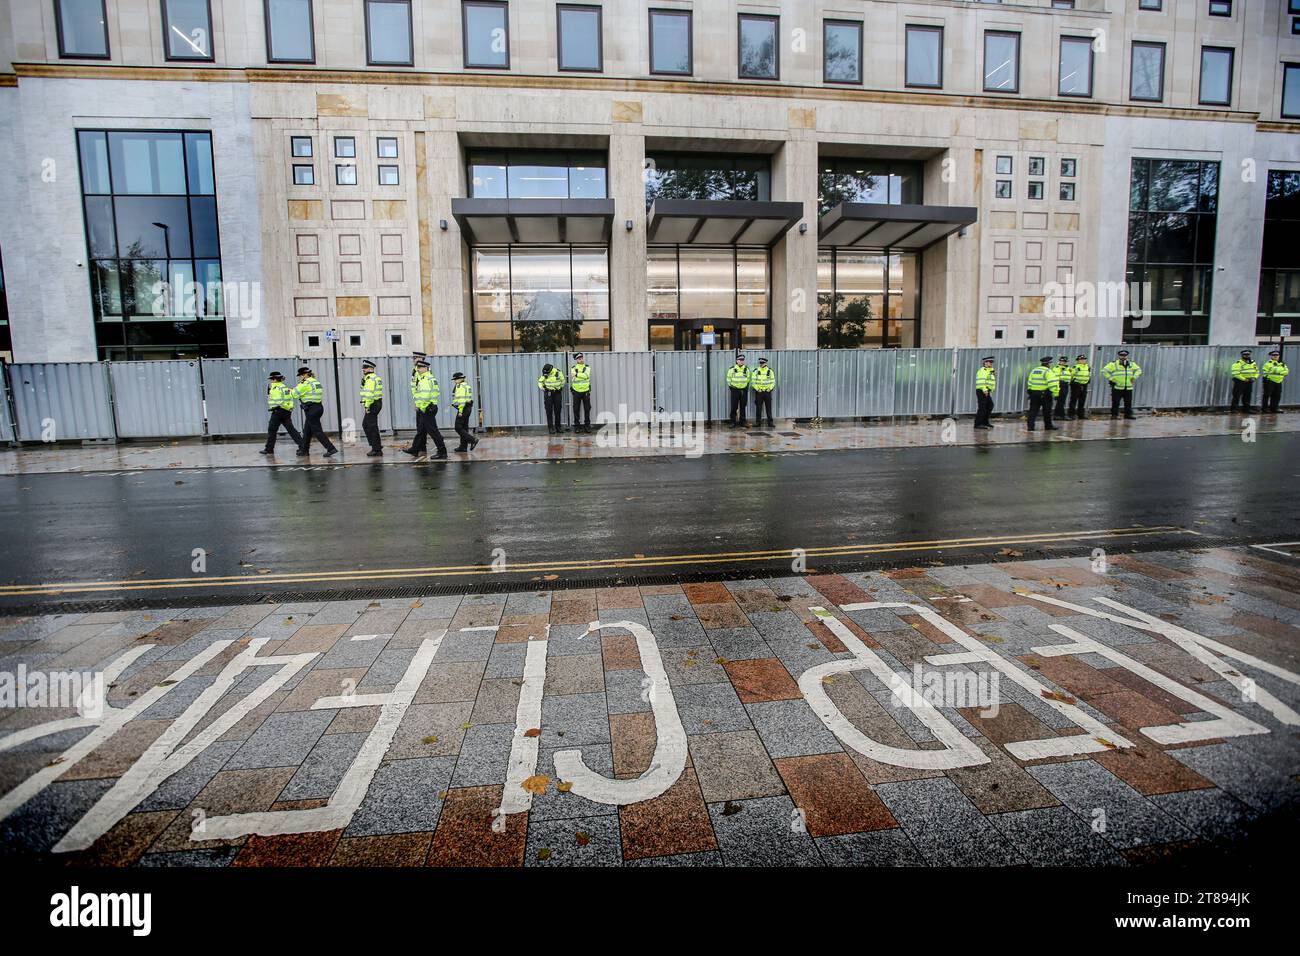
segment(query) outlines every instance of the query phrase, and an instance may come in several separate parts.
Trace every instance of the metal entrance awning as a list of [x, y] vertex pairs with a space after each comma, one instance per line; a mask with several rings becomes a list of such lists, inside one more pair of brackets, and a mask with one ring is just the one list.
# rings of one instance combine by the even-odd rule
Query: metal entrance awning
[[473, 245], [520, 243], [582, 243], [605, 244], [609, 242], [615, 207], [614, 199], [483, 199], [457, 198], [452, 200], [452, 214], [466, 238]]
[[748, 245], [772, 246], [803, 216], [803, 203], [797, 202], [659, 199], [652, 204], [648, 217], [647, 242], [653, 244]]
[[920, 252], [951, 234], [977, 221], [977, 209], [972, 207], [880, 204], [876, 203], [842, 203], [820, 217], [818, 245], [909, 252]]

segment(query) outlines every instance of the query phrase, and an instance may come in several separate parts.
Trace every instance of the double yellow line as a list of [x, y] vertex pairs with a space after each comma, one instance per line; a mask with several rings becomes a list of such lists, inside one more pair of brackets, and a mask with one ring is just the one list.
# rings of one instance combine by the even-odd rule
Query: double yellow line
[[[346, 570], [250, 575], [101, 581], [0, 586], [0, 597], [148, 590], [186, 589], [216, 587], [256, 587], [285, 584], [365, 582], [415, 578], [455, 577], [497, 574], [546, 573], [653, 568], [768, 561], [793, 558], [794, 548], [772, 550], [629, 557], [574, 561], [552, 561], [511, 564], [499, 570], [490, 565], [463, 565], [350, 571]], [[1028, 533], [1015, 535], [957, 538], [801, 549], [806, 558], [845, 557], [996, 546], [1049, 544], [1131, 538], [1172, 533], [1193, 534], [1198, 533], [1174, 526], [1151, 526], [1055, 533]]]

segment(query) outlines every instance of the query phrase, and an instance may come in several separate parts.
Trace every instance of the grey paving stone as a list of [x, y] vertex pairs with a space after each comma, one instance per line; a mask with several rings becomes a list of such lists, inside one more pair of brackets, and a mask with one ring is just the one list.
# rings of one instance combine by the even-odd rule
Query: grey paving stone
[[885, 631], [904, 629], [911, 630], [905, 619], [899, 616], [895, 611], [883, 608], [860, 610], [850, 612], [841, 610], [836, 606], [832, 605], [826, 609], [841, 618], [847, 617], [869, 634]]
[[640, 668], [605, 671], [605, 691], [608, 703], [608, 714], [621, 714], [647, 712], [652, 709], [648, 700], [641, 699], [644, 691], [643, 683], [646, 678], [645, 673]]
[[1258, 816], [1258, 812], [1229, 794], [1219, 789], [1203, 789], [1153, 795], [1149, 799], [1169, 815], [1202, 837], [1217, 842], [1230, 842], [1241, 836]]
[[[525, 865], [532, 867], [607, 866], [622, 866], [622, 850], [618, 816], [614, 814], [570, 819], [538, 820], [529, 817]], [[549, 850], [548, 859], [539, 859], [539, 852], [543, 847]], [[579, 833], [585, 838], [585, 843], [579, 843]]]
[[337, 709], [320, 710], [270, 714], [229, 760], [224, 768], [229, 770], [242, 769], [297, 766], [301, 764], [337, 714]]
[[661, 649], [697, 646], [708, 641], [706, 633], [693, 611], [688, 611], [679, 621], [667, 616], [659, 617], [651, 615], [649, 627]]
[[673, 692], [684, 729], [688, 735], [734, 731], [751, 729], [752, 725], [748, 714], [737, 696], [732, 684], [728, 683], [685, 685], [675, 688]]
[[699, 852], [658, 857], [642, 858], [625, 862], [624, 866], [655, 867], [702, 867], [725, 866], [720, 852], [715, 850], [708, 850]]
[[493, 645], [484, 674], [484, 679], [519, 679], [523, 677], [527, 654], [527, 643], [503, 643]]
[[182, 809], [189, 806], [233, 754], [239, 750], [245, 741], [216, 741], [208, 746], [187, 765], [162, 783], [140, 802], [138, 809], [142, 811], [151, 811], [173, 809]]
[[789, 757], [841, 752], [843, 749], [835, 735], [827, 728], [803, 699], [768, 701], [744, 705], [770, 756], [774, 759]]
[[1016, 848], [1033, 866], [1082, 866], [1127, 865], [1127, 861], [1072, 811], [1063, 806], [993, 814], [986, 817]]
[[155, 853], [146, 853], [137, 862], [136, 866], [147, 867], [221, 867], [228, 866], [238, 854], [240, 846], [221, 846], [212, 848], [187, 851]]
[[761, 738], [754, 730], [704, 734], [688, 737], [691, 760], [706, 803], [778, 795], [786, 792], [785, 784], [768, 755]]
[[410, 647], [388, 647], [382, 650], [357, 686], [357, 693], [374, 693], [391, 691], [405, 674], [418, 649], [415, 645]]
[[362, 733], [324, 735], [311, 750], [278, 798], [279, 801], [318, 799], [329, 799], [357, 755], [368, 734]]
[[[218, 641], [237, 641], [247, 634], [247, 630], [232, 628], [206, 628], [174, 647], [163, 647], [159, 659], [173, 661], [187, 661], [197, 656], [200, 652]], [[128, 669], [123, 676], [129, 676], [134, 670]]]
[[864, 832], [816, 838], [815, 841], [825, 863], [830, 866], [854, 867], [859, 866], [926, 866], [926, 861], [901, 827]]
[[435, 830], [444, 801], [436, 795], [448, 789], [456, 757], [432, 757], [389, 761], [383, 764], [376, 773], [361, 804], [345, 832], [345, 837]]
[[1023, 862], [1023, 858], [987, 820], [950, 779], [941, 777], [877, 785], [874, 789], [923, 856], [930, 864], [952, 866], [967, 865], [988, 866], [1011, 865]]
[[[392, 637], [392, 633], [380, 634], [371, 640], [354, 640], [350, 637], [343, 637], [336, 641], [331, 648], [314, 663], [314, 669], [370, 668], [383, 651]], [[437, 658], [438, 662], [445, 662], [443, 655], [444, 648], [439, 650]]]
[[529, 815], [529, 821], [566, 819], [614, 814], [618, 813], [618, 807], [591, 801], [572, 792], [561, 792], [555, 787], [560, 778], [554, 767], [554, 755], [558, 750], [579, 749], [584, 763], [592, 771], [613, 779], [614, 775], [611, 744], [583, 745], [578, 749], [571, 746], [539, 750], [537, 773], [548, 777], [550, 782], [545, 793], [534, 795]]
[[1283, 808], [1294, 810], [1300, 802], [1300, 785], [1277, 770], [1250, 754], [1226, 744], [1170, 750], [1167, 753], [1236, 798], [1258, 811], [1272, 811]]
[[[1101, 834], [1109, 843], [1121, 849], [1188, 839], [1191, 835], [1188, 830], [1131, 787], [1092, 760], [1080, 760], [1063, 763], [1028, 767], [1028, 772], [1060, 801], [1090, 825], [1104, 813], [1104, 829]], [[1181, 751], [1167, 751], [1174, 756]]]
[[767, 643], [753, 627], [741, 628], [715, 629], [709, 632], [709, 640], [718, 656], [726, 660], [748, 660], [768, 658], [775, 656]]
[[543, 697], [540, 746], [548, 748], [578, 747], [590, 744], [607, 743], [611, 741], [605, 694], [581, 694], [566, 696]]
[[788, 796], [774, 796], [733, 802], [729, 809], [737, 812], [723, 813], [729, 806], [725, 803], [708, 804], [709, 814], [724, 862], [727, 866], [821, 866], [823, 862], [815, 844], [807, 832], [793, 827], [795, 805]]
[[444, 663], [479, 661], [488, 661], [496, 638], [495, 631], [467, 631], [451, 630], [444, 637], [438, 651], [437, 662]]
[[[548, 658], [581, 655], [601, 655], [600, 632], [588, 632], [586, 623], [579, 625], [552, 625], [549, 632], [547, 652]], [[625, 633], [620, 630], [613, 633]]]
[[411, 609], [407, 617], [407, 622], [414, 620], [451, 620], [462, 602], [462, 596], [452, 596], [421, 596], [415, 599], [411, 603], [417, 600], [421, 603], [420, 607]]
[[143, 712], [137, 719], [153, 720], [158, 719], [173, 720], [177, 718], [210, 686], [215, 682], [215, 676], [191, 676], [177, 684], [173, 684], [165, 694]]
[[507, 594], [504, 613], [507, 616], [525, 614], [549, 613], [553, 599], [551, 592], [541, 591], [543, 592], [518, 592]]
[[452, 786], [457, 788], [504, 784], [509, 766], [509, 756], [514, 733], [513, 723], [473, 725], [466, 731], [452, 779]]
[[572, 655], [547, 659], [544, 686], [544, 695], [564, 696], [589, 693], [604, 693], [605, 689], [603, 674], [602, 659], [596, 655]]
[[833, 654], [805, 628], [802, 635], [797, 636], [781, 635], [768, 636], [767, 641], [774, 654], [796, 679], [810, 668], [838, 658], [847, 658], [850, 654]]
[[662, 660], [671, 685], [675, 686], [684, 684], [715, 683], [728, 680], [727, 671], [716, 662], [718, 656], [710, 643], [706, 642], [692, 647], [664, 648], [661, 653]]
[[111, 787], [115, 781], [109, 779], [93, 780], [57, 780], [0, 822], [0, 857], [48, 851]]

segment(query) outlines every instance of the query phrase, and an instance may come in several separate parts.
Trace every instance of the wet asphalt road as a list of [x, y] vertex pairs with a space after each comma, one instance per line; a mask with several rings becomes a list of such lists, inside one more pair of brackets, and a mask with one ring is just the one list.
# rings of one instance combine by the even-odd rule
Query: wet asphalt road
[[[1266, 434], [1249, 444], [1234, 436], [1199, 438], [652, 458], [594, 461], [441, 463], [0, 476], [0, 585], [0, 608], [123, 599], [173, 601], [213, 594], [235, 604], [258, 594], [339, 592], [390, 587], [491, 589], [520, 582], [631, 581], [671, 576], [744, 574], [791, 568], [790, 548], [810, 549], [808, 567], [820, 570], [988, 559], [1009, 546], [1029, 557], [1087, 554], [1096, 543], [1119, 550], [1300, 540], [1300, 434]], [[1011, 539], [1140, 526], [1180, 528], [1113, 541], [1062, 540], [1019, 543]], [[897, 545], [870, 553], [825, 554], [817, 548], [857, 548]], [[643, 567], [588, 566], [587, 561], [625, 558]], [[496, 548], [507, 570], [488, 574]], [[195, 548], [204, 550], [205, 571], [194, 572]], [[990, 540], [966, 545], [943, 541], [978, 537]], [[37, 586], [71, 585], [59, 593]], [[229, 587], [212, 579], [237, 576]], [[744, 554], [780, 550], [779, 557]]]

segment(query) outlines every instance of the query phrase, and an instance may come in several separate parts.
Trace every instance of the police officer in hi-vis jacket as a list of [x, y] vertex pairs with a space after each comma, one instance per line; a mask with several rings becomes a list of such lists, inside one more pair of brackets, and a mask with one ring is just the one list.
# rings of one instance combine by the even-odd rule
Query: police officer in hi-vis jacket
[[273, 453], [279, 430], [283, 426], [296, 446], [302, 446], [302, 437], [294, 425], [292, 419], [294, 391], [284, 384], [284, 375], [278, 371], [272, 371], [269, 375], [267, 398], [270, 414], [266, 444], [259, 452], [268, 456]]

